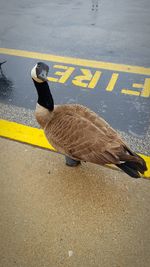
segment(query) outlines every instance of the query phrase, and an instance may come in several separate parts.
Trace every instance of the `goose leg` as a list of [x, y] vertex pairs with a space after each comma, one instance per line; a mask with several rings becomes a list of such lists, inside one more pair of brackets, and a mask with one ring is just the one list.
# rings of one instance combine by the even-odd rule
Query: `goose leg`
[[75, 167], [77, 166], [82, 162], [78, 161], [77, 161], [67, 156], [65, 156], [66, 164], [66, 165], [70, 167]]

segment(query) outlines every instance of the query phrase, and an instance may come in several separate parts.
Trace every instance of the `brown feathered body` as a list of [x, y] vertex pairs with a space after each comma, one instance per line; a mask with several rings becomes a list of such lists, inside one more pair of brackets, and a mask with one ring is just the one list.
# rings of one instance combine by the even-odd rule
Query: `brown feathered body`
[[52, 112], [37, 104], [35, 115], [38, 122], [44, 130], [46, 136], [49, 142], [55, 147], [57, 151], [70, 157], [74, 159], [93, 163], [102, 165], [109, 164], [120, 164], [125, 161], [132, 162], [136, 162], [139, 166], [140, 171], [140, 165], [143, 165], [143, 159], [129, 149], [120, 136], [107, 122], [92, 111], [84, 106], [76, 104], [72, 104], [56, 106]]
[[49, 142], [55, 147], [57, 151], [77, 161], [82, 161], [89, 162], [101, 165], [110, 164], [115, 164], [121, 169], [129, 175], [136, 178], [140, 177], [139, 172], [143, 173], [147, 168], [144, 160], [130, 149], [124, 142], [120, 136], [107, 122], [85, 106], [74, 104], [70, 104], [54, 106], [54, 103], [47, 79], [49, 68], [44, 62], [38, 62], [31, 71], [31, 76], [34, 84], [37, 91], [38, 97], [35, 115], [38, 122], [44, 130], [46, 136]]

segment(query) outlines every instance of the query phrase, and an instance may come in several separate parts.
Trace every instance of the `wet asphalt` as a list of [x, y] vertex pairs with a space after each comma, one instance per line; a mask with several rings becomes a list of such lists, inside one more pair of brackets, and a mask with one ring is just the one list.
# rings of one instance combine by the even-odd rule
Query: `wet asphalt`
[[[27, 1], [7, 1], [2, 0], [0, 12], [0, 47], [19, 49], [30, 51], [82, 58], [101, 61], [142, 66], [149, 67], [150, 57], [150, 21], [149, 17], [150, 3], [148, 0], [140, 1], [78, 1]], [[150, 97], [145, 97], [121, 94], [121, 89], [126, 87], [126, 82], [130, 90], [133, 83], [144, 83], [144, 79], [150, 77], [131, 73], [119, 73], [119, 79], [114, 90], [110, 93], [105, 90], [113, 72], [111, 71], [103, 70], [101, 80], [93, 90], [74, 86], [70, 78], [65, 84], [51, 82], [50, 86], [56, 104], [71, 103], [79, 103], [88, 106], [109, 122], [115, 129], [121, 132], [138, 152], [150, 153], [149, 145], [150, 125]], [[23, 109], [28, 109], [32, 113], [35, 108], [37, 97], [30, 76], [30, 70], [37, 61], [36, 59], [32, 59], [1, 54], [0, 61], [8, 60], [3, 66], [0, 75], [0, 101], [5, 107], [9, 106], [8, 113], [1, 111], [2, 117], [8, 119], [17, 121], [17, 110], [14, 115], [15, 107], [22, 108], [21, 121], [24, 116]], [[54, 63], [50, 62], [46, 62], [50, 67], [50, 75], [53, 75], [52, 70]], [[80, 67], [76, 67], [76, 75], [80, 73]], [[30, 120], [22, 122], [30, 125]], [[91, 69], [92, 73], [97, 69]], [[13, 109], [13, 114], [9, 111]]]
[[59, 55], [69, 56], [121, 63], [149, 67], [150, 41], [150, 21], [149, 16], [150, 4], [149, 0], [128, 0], [124, 1], [116, 0], [76, 0], [72, 1], [68, 0], [58, 0], [54, 1], [50, 0], [40, 1], [41, 0], [21, 1], [18, 0], [10, 1], [1, 0], [0, 17], [0, 47], [4, 47], [20, 49], [54, 54]]

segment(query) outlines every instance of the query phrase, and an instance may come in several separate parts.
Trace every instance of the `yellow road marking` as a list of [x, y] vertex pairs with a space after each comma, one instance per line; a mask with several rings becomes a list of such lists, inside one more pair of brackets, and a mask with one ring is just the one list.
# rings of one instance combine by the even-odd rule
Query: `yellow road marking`
[[113, 73], [110, 81], [106, 89], [106, 91], [112, 91], [113, 90], [116, 83], [118, 79], [119, 74], [115, 73]]
[[[56, 151], [48, 142], [44, 134], [43, 130], [20, 124], [18, 123], [4, 120], [0, 120], [0, 136], [18, 141], [36, 146], [43, 148], [49, 149], [55, 151]], [[150, 178], [150, 156], [141, 155], [144, 159], [146, 162], [148, 169], [148, 171], [144, 173], [144, 177], [146, 178]]]
[[102, 74], [102, 72], [98, 71], [96, 71], [90, 82], [88, 86], [88, 88], [94, 89], [96, 86]]
[[8, 138], [25, 143], [37, 146], [48, 149], [53, 150], [55, 150], [48, 142], [46, 138], [42, 129], [39, 129], [31, 127], [17, 123], [9, 121], [4, 120], [0, 120], [0, 136]]
[[139, 96], [140, 94], [140, 92], [136, 91], [134, 91], [126, 89], [122, 89], [121, 93], [122, 92], [124, 94], [132, 95]]
[[51, 77], [48, 77], [49, 82], [50, 81], [62, 83], [65, 83], [71, 75], [75, 69], [76, 68], [60, 65], [54, 65], [53, 68], [63, 69], [66, 71], [64, 72], [60, 71], [56, 71], [55, 74], [56, 75], [60, 76], [60, 79]]
[[80, 87], [84, 87], [84, 88], [88, 86], [88, 83], [84, 81], [89, 81], [87, 82], [91, 81], [92, 77], [92, 74], [90, 70], [86, 69], [81, 69], [82, 75], [79, 75], [75, 77], [72, 81], [73, 84]]
[[150, 95], [150, 79], [145, 79], [144, 87], [142, 84], [142, 86], [143, 90], [141, 94], [143, 97], [149, 97]]
[[19, 50], [6, 48], [0, 48], [0, 53], [10, 55], [22, 57], [31, 58], [49, 61], [60, 63], [70, 64], [73, 65], [90, 67], [94, 68], [110, 70], [123, 72], [140, 74], [149, 75], [150, 75], [150, 68], [146, 68], [141, 66], [137, 66], [127, 65], [101, 61], [91, 60], [77, 58], [58, 56], [54, 55], [28, 51], [23, 50]]

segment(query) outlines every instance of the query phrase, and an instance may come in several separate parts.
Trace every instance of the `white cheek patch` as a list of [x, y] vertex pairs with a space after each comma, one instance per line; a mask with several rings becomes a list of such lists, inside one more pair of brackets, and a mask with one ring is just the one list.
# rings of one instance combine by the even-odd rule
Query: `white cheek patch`
[[35, 65], [35, 66], [31, 71], [31, 77], [36, 81], [39, 83], [42, 83], [43, 81], [37, 77], [36, 73], [36, 69], [37, 65]]

